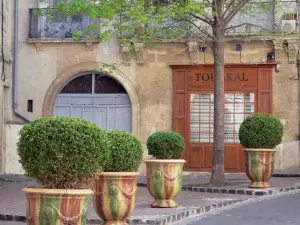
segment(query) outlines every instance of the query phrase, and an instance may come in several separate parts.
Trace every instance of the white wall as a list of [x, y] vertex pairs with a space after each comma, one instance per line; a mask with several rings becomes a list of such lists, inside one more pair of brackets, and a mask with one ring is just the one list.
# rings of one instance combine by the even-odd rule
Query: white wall
[[21, 129], [22, 125], [17, 125], [7, 124], [5, 125], [6, 135], [6, 142], [4, 152], [5, 159], [4, 172], [6, 174], [24, 174], [24, 171], [23, 171], [20, 163], [18, 162], [19, 158], [17, 152], [17, 144], [19, 137], [19, 130]]

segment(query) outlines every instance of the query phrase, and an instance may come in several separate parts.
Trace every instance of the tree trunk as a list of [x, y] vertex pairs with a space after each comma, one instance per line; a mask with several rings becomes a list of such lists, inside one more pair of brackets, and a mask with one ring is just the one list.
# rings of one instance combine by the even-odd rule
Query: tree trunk
[[213, 32], [216, 39], [213, 44], [214, 66], [214, 135], [213, 142], [214, 140], [213, 149], [213, 153], [212, 172], [211, 177], [210, 184], [214, 186], [225, 186], [224, 156], [224, 100], [225, 102], [224, 84], [224, 32], [222, 32], [224, 26], [217, 24], [213, 28]]

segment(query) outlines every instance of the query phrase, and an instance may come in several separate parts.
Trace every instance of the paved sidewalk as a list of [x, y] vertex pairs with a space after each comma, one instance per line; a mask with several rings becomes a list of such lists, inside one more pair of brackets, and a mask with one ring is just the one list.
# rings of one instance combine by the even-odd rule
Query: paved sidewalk
[[[187, 175], [183, 177], [183, 186], [182, 190], [185, 191], [203, 192], [216, 193], [234, 194], [257, 195], [267, 195], [274, 194], [279, 192], [283, 192], [300, 188], [300, 177], [272, 177], [268, 182], [272, 187], [265, 189], [258, 189], [248, 188], [250, 181], [245, 174], [240, 173], [238, 174], [226, 174], [226, 185], [221, 188], [213, 187], [209, 184], [210, 178], [210, 173], [203, 173], [201, 174], [197, 174]], [[146, 177], [142, 176], [143, 177], [139, 177], [138, 184], [140, 186], [145, 187], [147, 186]]]
[[[191, 192], [181, 192], [179, 196], [175, 199], [179, 203], [179, 207], [172, 209], [163, 209], [151, 208], [151, 204], [153, 199], [148, 192], [147, 188], [139, 187], [137, 193], [135, 210], [133, 214], [129, 219], [129, 224], [166, 224], [177, 221], [185, 217], [210, 211], [216, 208], [222, 207], [249, 199], [257, 198], [255, 196], [237, 195]], [[34, 186], [37, 184], [33, 181], [19, 182], [4, 182], [2, 180], [0, 188], [0, 220], [10, 220], [25, 221], [26, 203], [25, 194], [20, 191], [23, 187]], [[91, 199], [89, 204], [88, 223], [91, 224], [100, 224], [101, 221], [96, 214], [93, 208], [92, 199]]]
[[[151, 204], [153, 200], [146, 187], [146, 177], [140, 177], [138, 180], [140, 186], [137, 192], [136, 204], [135, 211], [129, 219], [129, 224], [170, 224], [190, 216], [199, 214], [236, 203], [250, 199], [255, 199], [262, 195], [268, 195], [275, 194], [279, 192], [285, 192], [297, 189], [300, 189], [300, 177], [272, 177], [269, 182], [273, 188], [265, 189], [248, 189], [249, 181], [245, 174], [226, 174], [227, 184], [225, 187], [217, 188], [209, 186], [210, 173], [198, 173], [183, 176], [183, 190], [175, 200], [179, 203], [179, 207], [172, 209], [159, 209], [151, 208]], [[21, 192], [22, 187], [37, 186], [36, 182], [31, 179], [24, 176], [16, 175], [0, 175], [0, 221], [8, 220], [23, 221], [23, 225], [26, 219], [25, 215], [26, 205], [25, 194]], [[91, 198], [89, 205], [88, 224], [100, 224], [101, 221], [94, 211]]]

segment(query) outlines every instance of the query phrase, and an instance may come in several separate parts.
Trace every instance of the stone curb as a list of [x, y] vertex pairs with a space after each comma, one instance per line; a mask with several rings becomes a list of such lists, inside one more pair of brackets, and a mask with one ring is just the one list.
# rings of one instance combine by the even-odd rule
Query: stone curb
[[271, 176], [276, 177], [300, 177], [300, 174], [296, 174], [298, 173], [294, 174], [274, 174]]
[[[208, 205], [200, 207], [188, 207], [182, 211], [172, 214], [168, 215], [164, 215], [152, 216], [148, 219], [144, 217], [143, 215], [141, 219], [139, 216], [130, 218], [126, 221], [131, 225], [140, 225], [144, 224], [159, 225], [165, 225], [180, 221], [181, 219], [189, 217], [193, 215], [197, 215], [215, 210], [215, 209], [222, 208], [228, 206], [248, 200], [249, 199], [237, 199], [239, 200], [234, 200], [217, 203], [215, 203]], [[19, 215], [1, 214], [0, 212], [0, 221], [9, 221], [26, 222], [26, 216]], [[102, 220], [98, 218], [92, 219], [87, 219], [87, 224], [101, 224]]]
[[[251, 195], [260, 196], [271, 195], [283, 192], [288, 192], [293, 190], [300, 189], [300, 184], [295, 184], [294, 186], [277, 188], [269, 188], [265, 190], [261, 189], [240, 188], [239, 189], [229, 188], [218, 188], [206, 187], [187, 185], [183, 185], [182, 187], [182, 191], [202, 192], [211, 193], [235, 194], [246, 195]], [[143, 187], [147, 187], [147, 184], [143, 183], [138, 183], [138, 186]]]

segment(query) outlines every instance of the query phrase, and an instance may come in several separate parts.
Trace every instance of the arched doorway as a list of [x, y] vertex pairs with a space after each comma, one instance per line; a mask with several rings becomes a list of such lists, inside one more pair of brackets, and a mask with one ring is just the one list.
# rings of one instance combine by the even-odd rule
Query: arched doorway
[[77, 76], [65, 85], [57, 96], [54, 102], [53, 115], [60, 116], [66, 116], [79, 117], [96, 123], [100, 127], [105, 130], [123, 130], [131, 132], [132, 130], [132, 109], [130, 99], [124, 87], [115, 79], [107, 75], [100, 73], [85, 73]]

